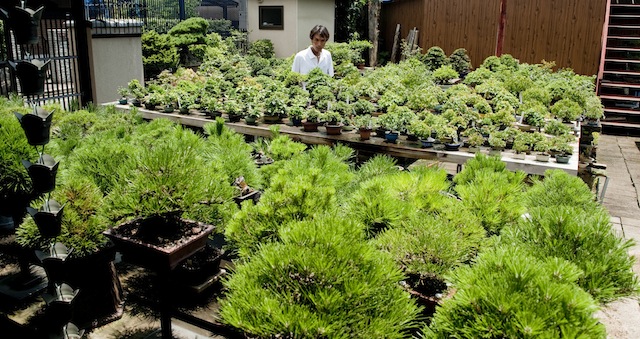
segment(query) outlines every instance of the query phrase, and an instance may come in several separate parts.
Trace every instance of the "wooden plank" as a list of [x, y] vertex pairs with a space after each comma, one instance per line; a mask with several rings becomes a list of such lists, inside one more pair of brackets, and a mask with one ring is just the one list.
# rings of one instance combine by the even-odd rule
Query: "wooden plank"
[[606, 117], [607, 113], [617, 114], [624, 115], [640, 115], [640, 111], [630, 109], [614, 108], [604, 108], [605, 115]]
[[631, 101], [640, 102], [640, 97], [631, 96], [611, 95], [600, 95], [600, 98], [604, 100], [610, 100], [627, 101]]
[[397, 23], [396, 28], [394, 35], [394, 39], [392, 48], [391, 57], [390, 61], [394, 63], [398, 62], [397, 54], [399, 47], [399, 45], [400, 29], [401, 25]]
[[[467, 152], [464, 148], [459, 151], [449, 151], [434, 149], [423, 149], [417, 141], [409, 141], [403, 136], [396, 144], [386, 143], [384, 139], [375, 137], [365, 141], [361, 141], [357, 132], [346, 132], [340, 135], [327, 135], [321, 127], [319, 132], [304, 132], [301, 128], [280, 124], [280, 133], [290, 136], [292, 140], [308, 144], [334, 145], [339, 143], [347, 145], [356, 150], [386, 154], [393, 156], [417, 159], [435, 160], [463, 165], [466, 161], [474, 157], [474, 154]], [[512, 159], [509, 152], [502, 152], [502, 160], [510, 170], [521, 170], [529, 174], [543, 175], [547, 169], [561, 169], [573, 175], [577, 175], [578, 161], [578, 145], [577, 141], [573, 144], [575, 156], [571, 157], [569, 164], [560, 164], [553, 162], [544, 163], [535, 161], [535, 156], [528, 154], [524, 160]], [[169, 119], [183, 125], [201, 128], [206, 124], [214, 121], [201, 114], [183, 115], [175, 113], [163, 113], [139, 108], [138, 110], [144, 119], [150, 120], [157, 119]], [[243, 134], [269, 138], [273, 135], [269, 129], [270, 125], [265, 124], [254, 126], [243, 123], [234, 123], [226, 122], [225, 125], [237, 132]], [[103, 105], [114, 105], [117, 109], [129, 111], [131, 108], [127, 105], [121, 105], [113, 103]]]
[[610, 81], [604, 80], [600, 83], [601, 87], [607, 87], [626, 88], [631, 88], [640, 89], [640, 84], [629, 83], [617, 82], [612, 82]]

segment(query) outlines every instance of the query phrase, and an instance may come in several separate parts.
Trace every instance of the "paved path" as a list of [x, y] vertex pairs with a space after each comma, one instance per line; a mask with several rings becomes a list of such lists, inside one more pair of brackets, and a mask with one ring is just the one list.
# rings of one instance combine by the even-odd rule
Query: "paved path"
[[[597, 154], [598, 162], [607, 165], [607, 174], [609, 178], [609, 184], [602, 204], [610, 211], [612, 224], [616, 232], [625, 238], [632, 239], [636, 242], [635, 246], [630, 250], [630, 254], [636, 257], [634, 268], [636, 274], [640, 276], [640, 151], [636, 143], [640, 143], [640, 138], [602, 135], [599, 144]], [[637, 297], [622, 299], [607, 305], [600, 311], [598, 316], [607, 328], [608, 338], [617, 339], [640, 339], [640, 305]]]

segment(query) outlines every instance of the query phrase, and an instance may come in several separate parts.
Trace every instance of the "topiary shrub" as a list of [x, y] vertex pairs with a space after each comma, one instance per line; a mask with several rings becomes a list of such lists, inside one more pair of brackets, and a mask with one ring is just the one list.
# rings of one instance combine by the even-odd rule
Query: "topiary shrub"
[[449, 61], [452, 67], [462, 76], [466, 76], [470, 71], [472, 67], [471, 61], [466, 49], [462, 48], [457, 48], [459, 49], [454, 50], [452, 54], [449, 57]]
[[177, 24], [170, 29], [167, 34], [169, 35], [171, 43], [178, 48], [180, 55], [180, 61], [182, 65], [190, 65], [193, 63], [200, 63], [204, 58], [206, 46], [206, 38], [209, 26], [209, 24], [206, 19], [199, 17], [191, 17]]
[[222, 321], [243, 331], [251, 337], [272, 338], [280, 337], [303, 338], [345, 338], [352, 337], [375, 338], [405, 338], [416, 328], [419, 309], [398, 284], [404, 278], [389, 256], [376, 250], [373, 246], [363, 241], [363, 233], [359, 226], [345, 218], [326, 216], [320, 219], [289, 223], [278, 232], [282, 243], [264, 244], [251, 260], [237, 266], [234, 273], [223, 283], [228, 291], [221, 303], [220, 313]]
[[564, 205], [553, 208], [545, 207], [537, 207], [529, 210], [529, 217], [520, 221], [516, 226], [509, 227], [503, 231], [503, 238], [505, 242], [513, 242], [529, 250], [531, 254], [543, 260], [547, 258], [560, 258], [568, 260], [585, 272], [576, 282], [598, 301], [606, 301], [614, 298], [631, 294], [638, 288], [637, 278], [632, 270], [635, 259], [628, 255], [628, 251], [633, 245], [633, 241], [620, 238], [616, 236], [611, 227], [609, 214], [601, 207], [590, 210], [585, 210], [580, 207]]
[[606, 338], [605, 328], [592, 314], [598, 309], [592, 297], [575, 284], [582, 272], [574, 265], [562, 259], [556, 258], [540, 260], [513, 246], [502, 246], [480, 255], [474, 266], [460, 268], [454, 272], [453, 279], [457, 290], [453, 298], [444, 302], [437, 310], [429, 327], [425, 328], [423, 338], [565, 338]]
[[434, 79], [437, 84], [449, 84], [450, 80], [458, 78], [459, 76], [458, 72], [450, 65], [444, 65], [434, 70], [436, 71], [433, 71], [432, 75]]

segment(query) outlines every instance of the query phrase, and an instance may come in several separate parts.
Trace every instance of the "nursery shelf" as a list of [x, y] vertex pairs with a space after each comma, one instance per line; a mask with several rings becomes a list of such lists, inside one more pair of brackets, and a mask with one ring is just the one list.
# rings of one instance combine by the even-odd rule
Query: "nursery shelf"
[[[360, 151], [385, 154], [398, 157], [433, 160], [461, 165], [476, 155], [469, 153], [466, 148], [462, 148], [458, 151], [449, 151], [430, 148], [420, 148], [420, 141], [409, 141], [402, 137], [395, 144], [386, 142], [381, 138], [374, 137], [365, 141], [361, 141], [357, 132], [344, 132], [339, 135], [327, 135], [324, 131], [324, 127], [319, 127], [319, 132], [304, 132], [301, 127], [290, 126], [285, 124], [280, 124], [280, 133], [288, 135], [295, 141], [307, 144], [316, 144], [333, 145], [340, 143], [347, 145], [356, 150]], [[545, 170], [558, 169], [563, 170], [572, 175], [577, 175], [578, 167], [578, 143], [576, 138], [573, 154], [568, 164], [560, 164], [552, 160], [548, 162], [539, 162], [535, 160], [535, 155], [528, 155], [522, 160], [512, 158], [513, 153], [507, 152], [502, 152], [502, 161], [506, 163], [508, 169], [513, 171], [520, 170], [530, 174], [544, 175]], [[151, 120], [161, 118], [166, 118], [186, 126], [202, 128], [206, 124], [214, 121], [200, 113], [193, 113], [186, 115], [174, 113], [166, 113], [138, 108], [139, 112], [144, 119]], [[256, 126], [248, 125], [243, 122], [233, 123], [227, 121], [226, 126], [241, 134], [263, 137], [271, 137], [270, 124], [261, 124]], [[109, 103], [106, 105], [115, 105], [116, 109], [130, 110], [129, 105], [120, 105], [116, 103]]]

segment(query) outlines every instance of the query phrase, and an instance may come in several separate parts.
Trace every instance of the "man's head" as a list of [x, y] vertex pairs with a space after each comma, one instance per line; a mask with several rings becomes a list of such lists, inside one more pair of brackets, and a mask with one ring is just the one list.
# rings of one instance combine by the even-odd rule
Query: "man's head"
[[330, 36], [328, 29], [324, 26], [320, 25], [315, 25], [311, 30], [309, 35], [311, 40], [312, 48], [316, 53], [320, 52], [324, 47], [326, 43]]

